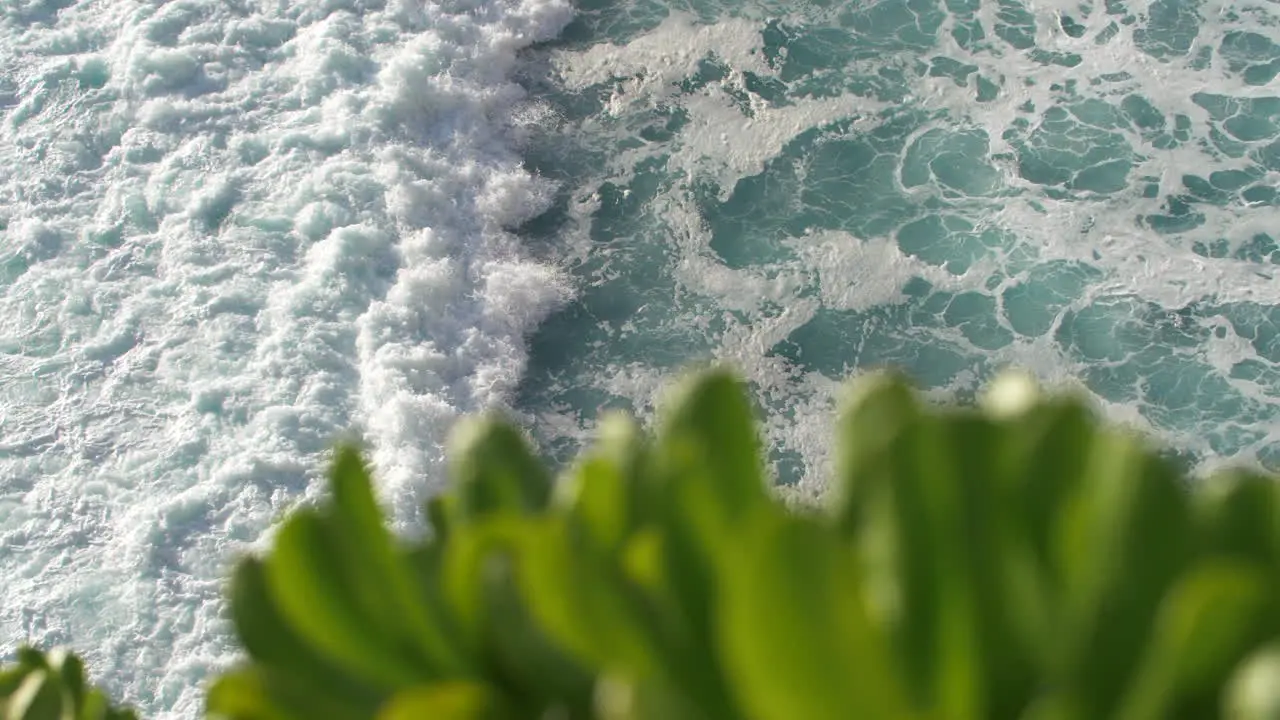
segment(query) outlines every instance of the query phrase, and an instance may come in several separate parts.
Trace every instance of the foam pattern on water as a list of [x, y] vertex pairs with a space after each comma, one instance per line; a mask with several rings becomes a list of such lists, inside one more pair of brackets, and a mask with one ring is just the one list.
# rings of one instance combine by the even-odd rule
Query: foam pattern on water
[[420, 497], [442, 480], [439, 444], [458, 413], [506, 403], [525, 363], [524, 335], [570, 293], [557, 271], [529, 260], [509, 230], [544, 211], [555, 188], [522, 169], [519, 149], [530, 129], [548, 116], [509, 77], [521, 47], [555, 37], [572, 16], [564, 0], [513, 1], [321, 0], [296, 3], [196, 0], [20, 0], [0, 5], [0, 571], [0, 644], [73, 642], [113, 691], [154, 717], [195, 717], [207, 672], [231, 659], [222, 612], [221, 577], [231, 553], [253, 545], [281, 512], [319, 489], [314, 472], [336, 435], [355, 425], [372, 447], [387, 498], [403, 528], [413, 521]]
[[571, 238], [562, 246], [587, 290], [540, 329], [522, 399], [544, 417], [547, 441], [562, 455], [574, 446], [601, 405], [651, 409], [665, 373], [694, 358], [733, 360], [752, 378], [768, 418], [774, 465], [783, 481], [816, 481], [825, 465], [834, 389], [850, 374], [878, 364], [902, 367], [935, 395], [964, 398], [1003, 364], [1025, 365], [1050, 381], [1081, 380], [1114, 418], [1157, 432], [1184, 461], [1205, 467], [1228, 460], [1280, 468], [1280, 194], [1280, 13], [1274, 3], [1173, 0], [909, 0], [721, 5], [602, 1], [585, 8], [533, 78], [565, 108], [572, 132], [546, 138], [535, 162], [567, 188], [556, 211], [529, 232]]

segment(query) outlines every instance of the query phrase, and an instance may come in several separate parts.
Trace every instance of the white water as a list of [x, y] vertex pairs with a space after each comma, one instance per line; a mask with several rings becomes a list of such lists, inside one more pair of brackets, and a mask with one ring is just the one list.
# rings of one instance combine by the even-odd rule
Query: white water
[[558, 271], [525, 259], [509, 228], [543, 211], [552, 187], [522, 170], [518, 149], [529, 126], [545, 116], [508, 77], [520, 47], [555, 37], [572, 15], [565, 0], [423, 3], [412, 0], [221, 1], [49, 0], [0, 3], [0, 510], [0, 645], [73, 643], [114, 692], [154, 717], [195, 717], [207, 672], [232, 658], [222, 617], [221, 576], [233, 553], [252, 547], [281, 512], [322, 488], [314, 475], [335, 435], [356, 426], [370, 443], [387, 499], [402, 528], [443, 475], [437, 447], [458, 414], [505, 403], [525, 361], [524, 335], [570, 294]]

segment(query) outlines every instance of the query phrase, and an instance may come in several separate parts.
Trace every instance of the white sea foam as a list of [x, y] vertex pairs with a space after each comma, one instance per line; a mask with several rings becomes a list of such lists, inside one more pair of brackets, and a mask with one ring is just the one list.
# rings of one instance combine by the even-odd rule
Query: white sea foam
[[557, 270], [528, 261], [509, 230], [546, 208], [553, 188], [523, 170], [515, 147], [540, 116], [509, 77], [520, 48], [555, 36], [572, 16], [565, 0], [490, 3], [344, 0], [302, 3], [85, 0], [71, 3], [9, 3], [0, 9], [0, 530], [0, 572], [7, 580], [0, 611], [0, 644], [71, 642], [120, 698], [138, 703], [148, 717], [194, 718], [206, 673], [232, 659], [222, 612], [221, 577], [231, 554], [254, 545], [280, 513], [321, 488], [314, 473], [333, 438], [353, 425], [362, 427], [385, 483], [384, 496], [403, 529], [414, 519], [417, 502], [443, 479], [438, 446], [458, 414], [506, 403], [525, 362], [524, 336], [571, 292]]

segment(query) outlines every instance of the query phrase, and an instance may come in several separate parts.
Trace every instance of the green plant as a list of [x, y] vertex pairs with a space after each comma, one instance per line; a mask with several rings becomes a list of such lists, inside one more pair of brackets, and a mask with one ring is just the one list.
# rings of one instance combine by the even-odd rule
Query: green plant
[[16, 663], [0, 672], [0, 718], [7, 720], [133, 720], [136, 716], [130, 711], [112, 707], [104, 694], [87, 683], [82, 662], [74, 655], [60, 648], [45, 654], [28, 646], [18, 649]]
[[513, 427], [495, 418], [471, 419], [455, 430], [449, 449], [454, 487], [428, 504], [431, 531], [425, 539], [404, 542], [388, 532], [358, 452], [340, 447], [330, 473], [332, 496], [319, 507], [297, 510], [283, 525], [268, 556], [241, 560], [230, 582], [232, 619], [248, 658], [209, 687], [209, 716], [240, 720], [305, 718], [774, 719], [868, 718], [1082, 720], [1098, 718], [1280, 718], [1280, 490], [1270, 477], [1237, 471], [1190, 483], [1131, 433], [1104, 426], [1072, 395], [1041, 396], [1025, 378], [1013, 374], [996, 381], [979, 408], [927, 408], [900, 377], [882, 374], [863, 377], [850, 389], [837, 426], [835, 474], [821, 508], [788, 506], [768, 490], [745, 389], [729, 374], [715, 370], [685, 382], [651, 437], [625, 416], [604, 419], [598, 441], [556, 483]]

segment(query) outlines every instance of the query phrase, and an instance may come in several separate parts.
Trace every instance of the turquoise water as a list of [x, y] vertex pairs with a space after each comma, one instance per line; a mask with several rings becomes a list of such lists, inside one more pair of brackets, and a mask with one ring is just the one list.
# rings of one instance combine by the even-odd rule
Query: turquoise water
[[775, 467], [782, 482], [819, 482], [824, 471], [834, 386], [868, 366], [897, 365], [938, 396], [964, 399], [1003, 365], [1027, 366], [1049, 382], [1079, 379], [1114, 419], [1152, 431], [1188, 464], [1206, 469], [1226, 460], [1280, 467], [1280, 425], [1276, 419], [1280, 254], [1276, 188], [1280, 161], [1280, 14], [1273, 3], [886, 0], [881, 2], [745, 3], [586, 3], [555, 45], [539, 53], [532, 81], [563, 115], [561, 129], [530, 154], [533, 167], [562, 184], [561, 202], [524, 232], [569, 262], [581, 293], [536, 332], [520, 403], [545, 420], [543, 438], [565, 458], [601, 406], [652, 412], [663, 378], [689, 361], [715, 358], [737, 363], [752, 380], [768, 418]]
[[440, 443], [459, 415], [497, 406], [517, 416], [554, 458], [566, 459], [608, 406], [650, 414], [673, 371], [711, 358], [733, 363], [753, 382], [779, 482], [817, 484], [825, 471], [834, 393], [845, 378], [875, 365], [901, 366], [936, 397], [965, 399], [998, 368], [1015, 363], [1051, 382], [1082, 381], [1112, 418], [1153, 431], [1190, 465], [1244, 462], [1279, 467], [1280, 259], [1280, 7], [1270, 2], [1065, 2], [1058, 0], [706, 3], [533, 0], [16, 0], [0, 4], [0, 570], [0, 649], [24, 640], [81, 647], [113, 691], [157, 718], [194, 718], [207, 675], [234, 660], [219, 582], [234, 554], [261, 547], [279, 515], [323, 491], [316, 472], [334, 436], [353, 428], [367, 440], [398, 529], [419, 529], [418, 504], [445, 481]]

